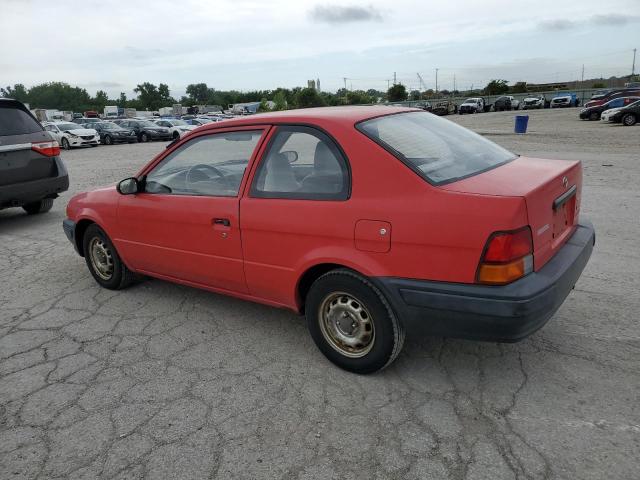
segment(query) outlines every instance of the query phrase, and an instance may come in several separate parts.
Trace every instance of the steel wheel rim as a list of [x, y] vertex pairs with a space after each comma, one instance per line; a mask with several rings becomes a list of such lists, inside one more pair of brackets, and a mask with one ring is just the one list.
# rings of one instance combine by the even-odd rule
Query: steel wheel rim
[[362, 302], [352, 295], [344, 292], [335, 292], [326, 296], [320, 306], [318, 318], [323, 336], [332, 348], [342, 355], [351, 358], [360, 358], [370, 353], [375, 341], [375, 329], [372, 317]]
[[111, 279], [113, 275], [114, 269], [113, 255], [104, 240], [98, 237], [91, 238], [89, 245], [89, 257], [95, 273], [102, 279], [107, 281]]

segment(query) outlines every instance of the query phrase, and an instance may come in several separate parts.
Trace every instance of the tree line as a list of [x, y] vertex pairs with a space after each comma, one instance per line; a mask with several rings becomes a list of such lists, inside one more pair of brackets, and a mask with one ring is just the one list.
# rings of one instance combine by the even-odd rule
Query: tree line
[[276, 110], [324, 106], [370, 104], [382, 101], [395, 102], [409, 100], [425, 100], [453, 95], [475, 95], [479, 93], [487, 95], [496, 95], [508, 93], [524, 93], [531, 90], [525, 82], [518, 82], [509, 87], [507, 80], [493, 79], [481, 91], [465, 92], [443, 90], [437, 93], [432, 90], [421, 91], [415, 90], [409, 91], [400, 83], [393, 85], [385, 92], [374, 89], [364, 90], [349, 90], [342, 88], [335, 92], [320, 92], [312, 88], [277, 88], [273, 90], [258, 90], [243, 92], [235, 90], [217, 90], [204, 83], [191, 84], [186, 87], [186, 95], [176, 98], [172, 97], [168, 84], [144, 82], [134, 88], [135, 98], [129, 98], [122, 91], [118, 98], [110, 98], [105, 91], [99, 89], [93, 97], [83, 88], [62, 82], [50, 82], [39, 84], [27, 89], [22, 83], [0, 89], [0, 96], [18, 100], [29, 104], [32, 109], [41, 108], [80, 112], [91, 110], [102, 111], [106, 105], [114, 105], [142, 110], [156, 111], [161, 107], [170, 106], [175, 103], [180, 103], [185, 106], [202, 105], [218, 105], [225, 108], [230, 104], [249, 102], [262, 102], [261, 109], [266, 109], [266, 101], [274, 101]]

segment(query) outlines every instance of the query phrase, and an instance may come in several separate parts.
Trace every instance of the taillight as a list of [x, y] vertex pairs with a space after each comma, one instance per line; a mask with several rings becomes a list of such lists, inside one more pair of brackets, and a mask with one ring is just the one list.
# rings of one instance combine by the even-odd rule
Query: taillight
[[530, 273], [533, 269], [533, 247], [531, 231], [529, 227], [525, 227], [519, 230], [493, 233], [488, 240], [481, 258], [477, 274], [477, 282], [492, 285], [503, 285], [514, 281]]
[[59, 145], [57, 141], [49, 141], [47, 142], [40, 142], [31, 144], [31, 149], [41, 154], [49, 157], [58, 156], [60, 153], [60, 149]]

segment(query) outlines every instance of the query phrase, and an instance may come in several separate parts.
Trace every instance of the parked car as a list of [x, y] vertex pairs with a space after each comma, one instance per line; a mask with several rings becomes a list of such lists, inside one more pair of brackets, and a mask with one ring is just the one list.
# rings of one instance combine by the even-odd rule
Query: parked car
[[545, 108], [545, 97], [539, 94], [530, 95], [524, 98], [522, 105], [522, 110], [531, 109], [541, 109]]
[[167, 128], [171, 134], [171, 138], [175, 139], [179, 138], [183, 135], [197, 128], [197, 126], [191, 125], [184, 120], [174, 119], [157, 119], [153, 121], [156, 125]]
[[101, 144], [110, 145], [117, 143], [133, 143], [137, 141], [137, 137], [134, 130], [124, 128], [112, 122], [104, 122], [92, 123], [92, 127], [99, 133]]
[[602, 120], [617, 123], [621, 123], [625, 126], [632, 126], [636, 124], [640, 118], [640, 100], [624, 107], [605, 111], [602, 115]]
[[320, 108], [285, 111], [209, 124], [168, 146], [134, 176], [112, 186], [75, 195], [69, 202], [63, 229], [98, 284], [109, 289], [125, 288], [138, 273], [305, 313], [310, 334], [323, 355], [346, 370], [367, 374], [385, 367], [400, 353], [405, 335], [430, 334], [512, 342], [527, 336], [545, 324], [569, 294], [590, 257], [595, 239], [592, 225], [580, 217], [582, 169], [579, 161], [546, 160], [521, 157], [462, 127], [426, 112], [385, 106]]
[[431, 112], [433, 108], [430, 102], [428, 101], [422, 101], [413, 105], [415, 109], [416, 108], [419, 108], [425, 111]]
[[44, 128], [51, 136], [55, 140], [61, 145], [63, 149], [68, 150], [74, 147], [89, 146], [94, 147], [100, 144], [100, 136], [96, 130], [92, 128], [86, 128], [82, 125], [71, 122], [43, 122]]
[[579, 106], [580, 102], [575, 93], [563, 93], [557, 95], [551, 100], [550, 104], [550, 108], [559, 108], [574, 107]]
[[436, 114], [434, 115], [442, 116], [456, 113], [458, 109], [457, 105], [453, 101], [447, 100], [438, 100], [431, 103], [432, 108], [431, 109], [431, 113]]
[[464, 101], [458, 108], [458, 113], [461, 115], [465, 113], [477, 113], [484, 112], [484, 108], [485, 104], [484, 99], [479, 97], [472, 97], [474, 98], [469, 98]]
[[632, 97], [636, 96], [640, 97], [640, 88], [625, 88], [623, 89], [619, 89], [611, 90], [603, 94], [598, 95], [594, 95], [584, 106], [587, 108], [594, 106], [600, 105], [608, 102], [616, 98], [625, 97]]
[[215, 122], [216, 120], [209, 118], [193, 118], [191, 119], [185, 120], [187, 124], [192, 125], [197, 127], [200, 126], [205, 125], [209, 123]]
[[520, 102], [512, 96], [501, 96], [493, 103], [494, 111], [502, 111], [519, 110]]
[[73, 123], [76, 123], [80, 125], [87, 125], [91, 126], [91, 124], [93, 124], [103, 122], [103, 120], [99, 118], [74, 117], [72, 120]]
[[117, 125], [123, 128], [134, 131], [139, 142], [145, 142], [155, 140], [172, 140], [172, 134], [168, 128], [157, 125], [149, 120], [145, 120], [125, 119], [118, 121]]
[[581, 110], [579, 114], [579, 118], [585, 120], [590, 120], [595, 121], [600, 119], [602, 113], [607, 110], [620, 108], [640, 100], [640, 97], [620, 97], [603, 104], [589, 107]]
[[12, 99], [0, 98], [0, 209], [12, 207], [21, 207], [29, 214], [43, 213], [51, 209], [55, 198], [69, 187], [68, 173], [60, 157], [59, 143], [53, 140], [24, 104]]

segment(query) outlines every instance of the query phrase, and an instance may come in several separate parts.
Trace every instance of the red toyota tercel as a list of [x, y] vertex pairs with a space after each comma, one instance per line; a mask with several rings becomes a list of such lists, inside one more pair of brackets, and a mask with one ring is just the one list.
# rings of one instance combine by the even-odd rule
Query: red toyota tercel
[[99, 285], [117, 290], [128, 285], [137, 273], [305, 313], [310, 333], [322, 353], [338, 366], [359, 373], [375, 372], [392, 362], [401, 350], [406, 332], [498, 341], [519, 341], [545, 324], [569, 294], [591, 255], [596, 236], [591, 223], [579, 218], [582, 182], [581, 162], [520, 157], [448, 120], [414, 109], [379, 106], [320, 108], [251, 116], [202, 126], [172, 144], [135, 175], [114, 186], [75, 195], [68, 204], [64, 230]]

